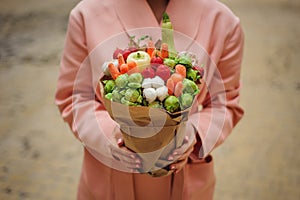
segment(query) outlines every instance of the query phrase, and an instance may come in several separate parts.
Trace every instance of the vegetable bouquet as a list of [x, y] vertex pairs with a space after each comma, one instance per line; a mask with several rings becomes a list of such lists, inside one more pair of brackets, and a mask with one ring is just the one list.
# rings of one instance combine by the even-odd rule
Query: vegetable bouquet
[[[176, 52], [174, 42], [172, 25], [167, 14], [164, 14], [161, 32], [163, 38], [155, 43], [149, 36], [145, 36], [136, 41], [135, 37], [131, 37], [128, 47], [124, 49], [116, 48], [112, 56], [112, 60], [105, 62], [102, 67], [104, 74], [100, 79], [101, 93], [103, 97], [103, 102], [111, 117], [119, 123], [123, 136], [125, 144], [131, 150], [139, 154], [143, 162], [143, 168], [142, 172], [146, 172], [154, 176], [163, 176], [172, 173], [168, 168], [169, 163], [166, 158], [173, 149], [178, 147], [182, 144], [184, 136], [184, 130], [179, 134], [178, 130], [184, 126], [189, 114], [189, 109], [192, 105], [196, 95], [199, 93], [199, 85], [204, 74], [203, 66], [198, 66], [198, 61], [194, 54], [187, 52]], [[144, 45], [139, 44], [143, 41]]]

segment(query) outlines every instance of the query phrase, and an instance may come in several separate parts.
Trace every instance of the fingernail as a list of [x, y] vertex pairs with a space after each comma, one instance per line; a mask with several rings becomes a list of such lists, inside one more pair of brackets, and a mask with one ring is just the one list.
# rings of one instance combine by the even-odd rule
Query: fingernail
[[117, 141], [118, 145], [122, 143], [122, 139], [120, 137]]
[[138, 164], [134, 165], [137, 167], [135, 168], [140, 168], [140, 165]]
[[174, 157], [175, 156], [178, 155], [178, 152], [173, 152]]
[[130, 155], [131, 158], [135, 159], [135, 156], [134, 155]]
[[168, 159], [169, 160], [174, 160], [174, 157], [173, 156], [169, 156]]
[[171, 170], [175, 170], [175, 166], [173, 164], [170, 168]]
[[135, 162], [139, 164], [142, 162], [138, 159], [136, 159]]

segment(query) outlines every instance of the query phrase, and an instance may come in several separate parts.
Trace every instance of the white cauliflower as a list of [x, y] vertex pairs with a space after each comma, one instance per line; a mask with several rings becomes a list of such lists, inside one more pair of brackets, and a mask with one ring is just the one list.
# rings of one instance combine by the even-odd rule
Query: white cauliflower
[[156, 77], [152, 78], [152, 87], [154, 88], [158, 88], [164, 86], [165, 84], [164, 80], [158, 76], [154, 76]]
[[142, 88], [146, 88], [144, 89], [148, 88], [152, 88], [152, 79], [150, 78], [145, 78], [142, 83]]
[[143, 96], [147, 99], [145, 100], [149, 103], [151, 103], [156, 100], [157, 96], [156, 91], [154, 88], [147, 88], [143, 90]]
[[157, 98], [161, 101], [162, 101], [167, 97], [169, 96], [168, 92], [168, 88], [165, 86], [163, 86], [158, 88], [157, 87], [156, 92]]

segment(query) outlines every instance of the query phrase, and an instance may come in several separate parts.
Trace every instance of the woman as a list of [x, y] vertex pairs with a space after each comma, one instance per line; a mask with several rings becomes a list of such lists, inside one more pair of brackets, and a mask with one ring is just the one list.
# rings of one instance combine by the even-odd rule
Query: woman
[[[124, 200], [171, 199], [181, 200], [201, 199], [208, 200], [213, 198], [215, 179], [212, 159], [210, 152], [224, 141], [243, 115], [243, 111], [238, 104], [240, 88], [240, 71], [244, 38], [239, 19], [225, 6], [216, 0], [195, 0], [191, 1], [181, 0], [131, 0], [127, 1], [109, 0], [83, 0], [71, 11], [56, 95], [56, 102], [64, 119], [70, 126], [75, 135], [84, 144], [84, 155], [82, 171], [78, 192], [78, 199]], [[96, 46], [111, 36], [132, 29], [146, 27], [160, 27], [163, 12], [168, 13], [172, 22], [174, 30], [182, 33], [192, 38], [204, 48], [213, 62], [217, 66], [216, 71], [206, 73], [211, 75], [206, 87], [202, 88], [198, 100], [198, 105], [194, 105], [188, 122], [189, 126], [185, 131], [196, 135], [196, 142], [191, 138], [180, 148], [175, 150], [176, 154], [170, 155], [170, 159], [177, 155], [178, 161], [169, 166], [177, 172], [169, 176], [154, 178], [145, 174], [133, 173], [142, 165], [141, 160], [125, 148], [122, 144], [122, 138], [119, 138], [117, 124], [110, 118], [103, 105], [98, 101], [94, 99], [92, 85], [88, 83], [92, 73], [88, 68], [86, 58]], [[215, 80], [215, 73], [219, 72], [220, 80]], [[219, 81], [222, 89], [213, 85]], [[91, 116], [95, 117], [97, 122], [92, 122]], [[129, 174], [128, 169], [133, 170]]]

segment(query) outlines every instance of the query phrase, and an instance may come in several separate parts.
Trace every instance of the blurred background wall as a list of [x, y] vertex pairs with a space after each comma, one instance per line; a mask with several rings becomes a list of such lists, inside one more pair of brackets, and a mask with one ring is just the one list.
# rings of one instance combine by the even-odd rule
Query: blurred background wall
[[[1, 0], [0, 5], [0, 164], [0, 199], [10, 200], [17, 199], [59, 199], [68, 200], [75, 199], [82, 158], [82, 147], [62, 121], [54, 102], [54, 94], [58, 73], [60, 56], [63, 46], [69, 12], [78, 0], [59, 1], [15, 0]], [[241, 19], [246, 38], [244, 58], [242, 70], [243, 89], [241, 103], [246, 112], [245, 116], [224, 144], [214, 151], [217, 179], [215, 199], [220, 200], [240, 199], [245, 200], [293, 200], [300, 199], [300, 158], [299, 154], [300, 138], [299, 130], [300, 92], [300, 53], [300, 0], [223, 0]]]

